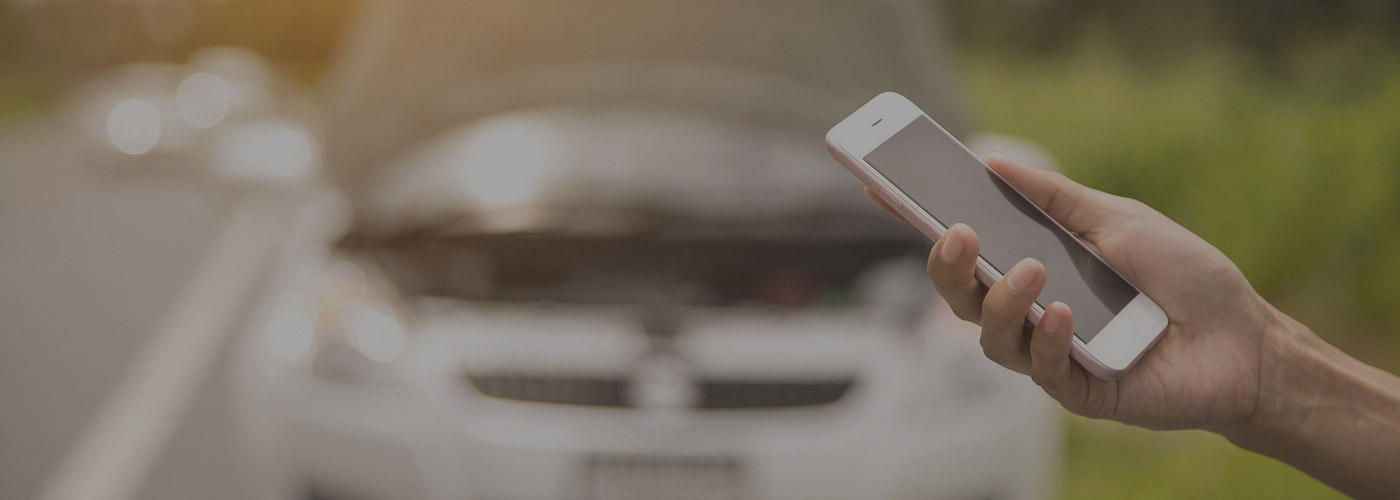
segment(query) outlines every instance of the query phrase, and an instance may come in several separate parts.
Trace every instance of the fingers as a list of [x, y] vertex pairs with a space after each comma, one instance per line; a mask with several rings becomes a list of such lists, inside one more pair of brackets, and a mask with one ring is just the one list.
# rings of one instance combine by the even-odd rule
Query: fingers
[[981, 344], [987, 357], [1000, 365], [1023, 374], [1028, 373], [1031, 367], [1030, 354], [1025, 330], [1026, 316], [1045, 283], [1046, 274], [1043, 265], [1035, 259], [1028, 258], [1019, 262], [988, 290], [982, 306], [982, 329]]
[[865, 187], [864, 192], [865, 196], [874, 204], [882, 209], [898, 221], [906, 225], [912, 225], [888, 203], [875, 192], [868, 187]]
[[964, 224], [959, 223], [951, 227], [935, 244], [931, 250], [926, 269], [929, 277], [958, 318], [980, 324], [983, 298], [987, 288], [975, 278], [975, 273], [979, 244], [977, 236], [971, 228]]
[[1060, 302], [1054, 302], [1048, 306], [1033, 331], [1030, 341], [1029, 350], [1031, 358], [1030, 377], [1050, 395], [1057, 398], [1065, 394], [1071, 383], [1072, 367], [1069, 355], [1071, 350], [1073, 331], [1073, 315], [1068, 306]]
[[992, 153], [984, 159], [988, 166], [1050, 216], [1070, 231], [1083, 234], [1092, 233], [1099, 228], [1110, 227], [1125, 218], [1134, 216], [1130, 200], [1092, 189], [1077, 183], [1062, 174], [1041, 169], [999, 153]]

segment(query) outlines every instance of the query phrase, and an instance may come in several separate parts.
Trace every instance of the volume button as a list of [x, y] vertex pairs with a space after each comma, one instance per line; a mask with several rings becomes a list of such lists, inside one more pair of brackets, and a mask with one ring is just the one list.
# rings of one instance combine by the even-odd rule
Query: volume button
[[902, 210], [904, 206], [899, 197], [895, 195], [887, 189], [881, 186], [878, 190], [881, 196], [890, 206], [896, 210]]

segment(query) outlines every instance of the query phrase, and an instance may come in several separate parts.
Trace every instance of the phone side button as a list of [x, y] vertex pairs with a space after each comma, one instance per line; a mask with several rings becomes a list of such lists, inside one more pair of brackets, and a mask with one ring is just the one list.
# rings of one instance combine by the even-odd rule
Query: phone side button
[[895, 210], [901, 210], [905, 207], [898, 197], [891, 193], [888, 189], [881, 187], [879, 189], [879, 193], [884, 200]]

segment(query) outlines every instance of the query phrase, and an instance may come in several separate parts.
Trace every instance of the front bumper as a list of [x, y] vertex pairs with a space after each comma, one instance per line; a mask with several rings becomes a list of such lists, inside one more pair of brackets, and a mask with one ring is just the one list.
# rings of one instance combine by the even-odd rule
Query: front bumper
[[[1052, 490], [1058, 444], [1058, 414], [1030, 383], [1015, 378], [995, 383], [996, 390], [957, 404], [911, 405], [904, 402], [917, 382], [867, 384], [836, 404], [802, 409], [674, 412], [525, 403], [486, 398], [460, 385], [406, 389], [312, 380], [295, 397], [277, 398], [278, 443], [303, 481], [330, 497], [340, 492], [356, 498], [479, 498], [504, 500], [602, 498], [896, 499], [909, 498], [1042, 498]], [[884, 379], [903, 371], [894, 364]]]

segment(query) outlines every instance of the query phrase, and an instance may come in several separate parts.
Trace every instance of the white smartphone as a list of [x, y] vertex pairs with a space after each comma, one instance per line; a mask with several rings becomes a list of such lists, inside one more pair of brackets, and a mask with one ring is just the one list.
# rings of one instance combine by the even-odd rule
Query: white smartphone
[[988, 287], [1003, 276], [1003, 272], [1027, 256], [1041, 260], [1047, 272], [1046, 284], [1027, 317], [1033, 323], [1038, 322], [1046, 305], [1061, 300], [1074, 312], [1075, 323], [1072, 356], [1091, 373], [1106, 380], [1121, 377], [1155, 342], [1168, 325], [1164, 311], [1062, 226], [1005, 181], [914, 104], [899, 94], [889, 92], [880, 94], [831, 129], [825, 140], [830, 153], [844, 166], [932, 240], [940, 238], [949, 226], [960, 222], [970, 225], [979, 235], [980, 251], [975, 274]]

